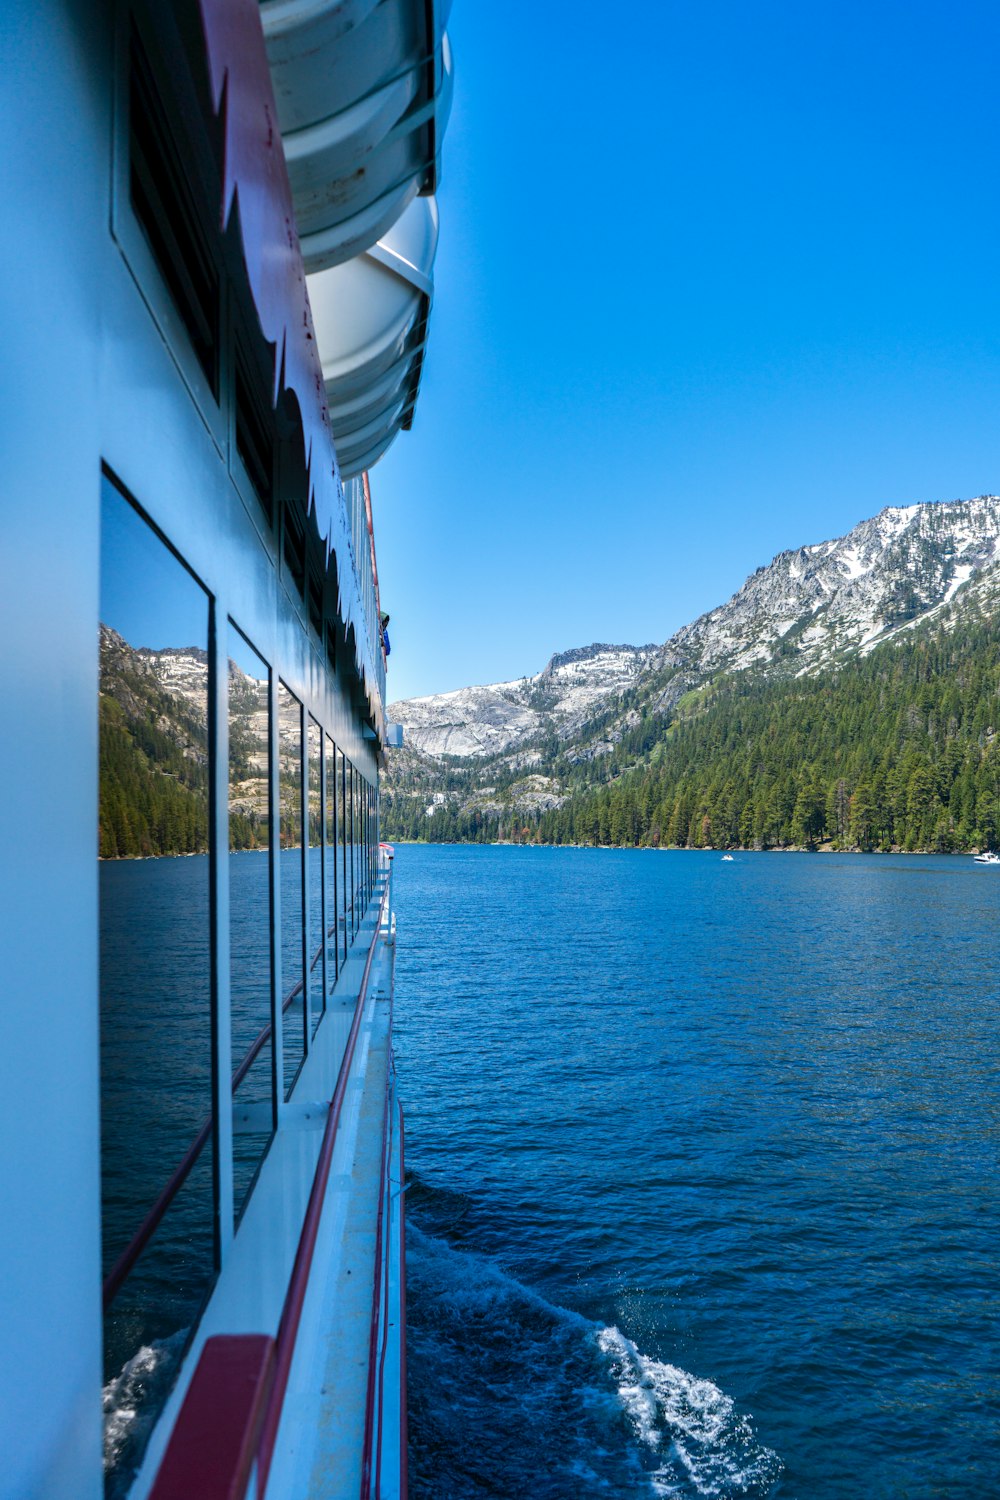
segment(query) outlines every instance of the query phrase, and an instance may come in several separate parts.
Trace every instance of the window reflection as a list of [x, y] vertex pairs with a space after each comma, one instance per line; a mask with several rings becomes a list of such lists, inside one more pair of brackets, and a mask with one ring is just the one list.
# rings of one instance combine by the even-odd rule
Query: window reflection
[[327, 989], [332, 991], [339, 972], [339, 953], [337, 921], [339, 888], [338, 870], [339, 862], [337, 819], [338, 798], [337, 793], [337, 752], [333, 741], [328, 735], [325, 740], [326, 750], [326, 934]]
[[302, 815], [303, 772], [301, 704], [285, 685], [278, 684], [280, 818], [280, 858], [283, 1010], [283, 1077], [285, 1097], [289, 1095], [304, 1057], [306, 1044], [306, 1013], [304, 1001], [305, 947]]
[[233, 1119], [234, 1211], [238, 1219], [274, 1130], [273, 1038], [270, 1033], [272, 976], [270, 933], [270, 733], [269, 668], [236, 628], [229, 624], [228, 645], [229, 823], [231, 1070], [234, 1078]]
[[308, 943], [310, 955], [309, 984], [309, 999], [313, 1033], [325, 1007], [326, 984], [324, 978], [325, 964], [323, 936], [323, 818], [322, 795], [322, 729], [310, 716], [308, 727], [308, 821], [309, 843], [308, 867], [309, 897], [308, 907], [309, 925]]
[[110, 482], [102, 485], [100, 637], [100, 999], [102, 1252], [107, 1308], [104, 1327], [106, 1479], [109, 1497], [124, 1494], [142, 1454], [153, 1418], [167, 1396], [187, 1337], [213, 1281], [215, 1262], [211, 1131], [195, 1165], [148, 1243], [119, 1283], [122, 1256], [211, 1112], [212, 1051], [208, 847], [209, 602], [206, 593]]
[[348, 763], [347, 767], [346, 784], [348, 839], [348, 862], [350, 931], [352, 940], [357, 929], [356, 910], [356, 854], [355, 850], [356, 832], [356, 822], [354, 794], [355, 790], [355, 774], [353, 766]]
[[337, 750], [338, 837], [339, 843], [340, 902], [338, 909], [338, 921], [340, 925], [340, 949], [342, 961], [346, 961], [349, 943], [347, 919], [348, 915], [347, 812], [346, 789], [346, 760], [342, 751]]

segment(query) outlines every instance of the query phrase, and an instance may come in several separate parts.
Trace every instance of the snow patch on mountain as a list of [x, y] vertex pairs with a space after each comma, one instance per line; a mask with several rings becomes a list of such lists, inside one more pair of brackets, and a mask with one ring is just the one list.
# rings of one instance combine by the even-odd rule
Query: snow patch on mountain
[[598, 644], [554, 655], [539, 674], [508, 682], [465, 688], [389, 705], [389, 717], [403, 723], [406, 746], [432, 756], [481, 757], [512, 748], [551, 727], [562, 737], [570, 735], [595, 713], [628, 689], [655, 659], [659, 648], [654, 645], [639, 647]]
[[954, 599], [969, 580], [1000, 557], [1000, 496], [984, 496], [973, 500], [887, 508], [841, 538], [778, 554], [770, 564], [757, 570], [731, 599], [678, 631], [664, 646], [659, 663], [705, 676], [767, 664], [786, 665], [800, 674], [821, 669], [839, 655], [868, 651], [903, 628], [911, 628]]
[[596, 645], [556, 654], [539, 674], [510, 682], [468, 688], [392, 704], [388, 714], [404, 725], [405, 745], [432, 758], [505, 756], [545, 732], [556, 732], [573, 761], [612, 753], [618, 734], [615, 721], [584, 735], [581, 731], [634, 686], [648, 692], [648, 702], [665, 713], [689, 690], [724, 672], [748, 670], [806, 676], [852, 654], [864, 654], [903, 631], [952, 612], [1000, 588], [1000, 496], [986, 495], [970, 500], [888, 507], [840, 537], [782, 552], [752, 574], [729, 600], [679, 630], [661, 648]]

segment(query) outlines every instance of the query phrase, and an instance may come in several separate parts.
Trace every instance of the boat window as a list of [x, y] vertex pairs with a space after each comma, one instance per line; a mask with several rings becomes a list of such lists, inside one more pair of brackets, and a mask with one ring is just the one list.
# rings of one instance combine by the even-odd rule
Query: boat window
[[316, 574], [310, 574], [308, 586], [308, 600], [309, 620], [319, 639], [322, 640], [323, 634], [323, 591], [321, 579]]
[[235, 433], [238, 452], [269, 527], [273, 524], [274, 467], [275, 461], [273, 424], [259, 381], [251, 377], [249, 361], [237, 345], [235, 364]]
[[[99, 820], [102, 1254], [106, 1313], [104, 1324], [105, 1438], [108, 1496], [124, 1494], [142, 1454], [149, 1429], [172, 1384], [183, 1349], [214, 1279], [216, 1259], [213, 1182], [209, 841], [209, 600], [206, 592], [108, 479], [102, 482], [100, 609], [100, 753]], [[162, 1191], [199, 1138], [192, 1168], [171, 1201]], [[154, 1204], [164, 1211], [147, 1243], [137, 1234]]]
[[370, 891], [374, 894], [376, 875], [377, 835], [376, 824], [376, 795], [374, 787], [369, 787], [369, 883]]
[[363, 778], [359, 778], [360, 836], [360, 850], [359, 873], [362, 911], [367, 910], [368, 894], [367, 852], [368, 846], [367, 819], [367, 784]]
[[349, 943], [348, 915], [349, 907], [348, 866], [348, 840], [346, 774], [346, 758], [342, 751], [337, 750], [338, 837], [339, 841], [340, 881], [340, 896], [339, 919], [341, 930], [341, 949], [342, 959], [346, 961]]
[[325, 872], [326, 876], [325, 935], [327, 989], [331, 992], [338, 976], [340, 963], [337, 936], [338, 895], [337, 766], [337, 751], [333, 740], [328, 735], [325, 740], [326, 754], [326, 851]]
[[319, 725], [310, 716], [308, 728], [308, 948], [310, 956], [309, 975], [309, 1006], [313, 1034], [321, 1018], [325, 1005], [326, 988], [325, 977], [325, 945], [323, 939], [323, 856], [322, 757], [323, 734]]
[[360, 909], [362, 916], [367, 907], [367, 822], [366, 783], [359, 773], [358, 787], [359, 797], [358, 803], [359, 807], [359, 899]]
[[365, 850], [365, 872], [366, 902], [370, 900], [372, 887], [371, 876], [371, 789], [367, 782], [364, 785], [366, 839]]
[[185, 168], [184, 155], [174, 137], [149, 61], [137, 36], [133, 32], [130, 53], [129, 122], [129, 158], [131, 202], [214, 397], [218, 400], [219, 378], [220, 277], [210, 251], [203, 220], [191, 186], [191, 173]]
[[305, 533], [301, 523], [289, 505], [283, 505], [283, 550], [286, 576], [290, 578], [294, 589], [298, 596], [302, 598], [305, 588], [306, 558], [306, 546]]
[[365, 863], [366, 885], [366, 896], [370, 901], [372, 890], [372, 823], [371, 800], [371, 788], [366, 783], [365, 794], [366, 818], [366, 858]]
[[359, 930], [362, 912], [361, 891], [361, 818], [360, 795], [360, 777], [356, 767], [352, 773], [353, 842], [352, 846], [353, 862], [354, 918], [355, 934]]
[[272, 1032], [271, 889], [270, 866], [270, 679], [268, 666], [231, 623], [228, 636], [229, 834], [231, 1066], [233, 1081], [233, 1131], [234, 1211], [238, 1220], [275, 1128], [274, 1050]]
[[280, 887], [283, 1030], [283, 1077], [285, 1098], [290, 1094], [306, 1051], [306, 1011], [304, 1001], [305, 952], [302, 795], [303, 791], [302, 706], [286, 686], [278, 682], [280, 814]]
[[347, 833], [347, 843], [346, 852], [348, 864], [347, 875], [348, 879], [349, 925], [351, 942], [357, 930], [356, 907], [356, 819], [354, 794], [355, 790], [355, 773], [353, 765], [347, 761], [345, 783]]

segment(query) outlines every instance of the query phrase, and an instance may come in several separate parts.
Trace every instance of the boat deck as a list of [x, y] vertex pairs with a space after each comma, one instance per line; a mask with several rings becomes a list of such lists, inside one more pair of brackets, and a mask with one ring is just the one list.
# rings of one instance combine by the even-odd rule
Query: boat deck
[[[382, 1443], [371, 1492], [390, 1499], [400, 1493], [401, 1234], [400, 1230], [401, 1136], [391, 1068], [391, 1022], [395, 933], [388, 906], [375, 945], [358, 1034], [347, 1082], [298, 1334], [267, 1484], [268, 1500], [310, 1496], [329, 1500], [366, 1495], [365, 1456]], [[150, 1493], [204, 1345], [214, 1335], [254, 1333], [277, 1335], [327, 1120], [381, 906], [378, 889], [317, 1031], [291, 1100], [282, 1109], [279, 1125], [225, 1264], [150, 1444], [129, 1500], [142, 1500]], [[258, 1494], [254, 1478], [247, 1495]]]

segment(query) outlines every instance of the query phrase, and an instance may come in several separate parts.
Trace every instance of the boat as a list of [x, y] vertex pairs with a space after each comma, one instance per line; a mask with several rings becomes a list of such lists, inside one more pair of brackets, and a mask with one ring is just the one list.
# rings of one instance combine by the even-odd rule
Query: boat
[[1000, 854], [993, 851], [984, 851], [973, 856], [974, 862], [984, 865], [996, 866], [1000, 864]]
[[722, 862], [734, 862], [734, 856], [727, 853], [722, 856]]
[[25, 1500], [185, 1500], [406, 1495], [404, 1138], [392, 1051], [395, 939], [391, 848], [380, 839], [379, 774], [401, 731], [385, 719], [386, 646], [374, 535], [378, 459], [413, 422], [430, 328], [441, 144], [452, 86], [445, 0], [120, 0], [42, 0], [20, 10], [4, 35], [5, 216], [0, 238], [4, 293], [5, 621], [3, 776], [13, 792], [3, 855], [6, 1028], [1, 1097], [7, 1147], [0, 1167], [4, 1493]]

